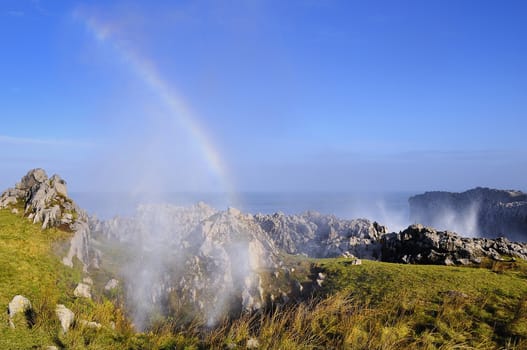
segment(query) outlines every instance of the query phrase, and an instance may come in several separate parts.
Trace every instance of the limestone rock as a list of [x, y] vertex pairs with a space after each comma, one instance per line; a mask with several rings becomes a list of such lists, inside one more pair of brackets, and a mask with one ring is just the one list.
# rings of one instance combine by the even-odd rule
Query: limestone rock
[[62, 304], [58, 304], [55, 310], [57, 317], [60, 321], [63, 333], [66, 333], [70, 328], [73, 324], [75, 316], [73, 312]]
[[106, 284], [104, 288], [106, 291], [110, 291], [118, 287], [119, 285], [119, 281], [116, 279], [111, 278]]
[[102, 328], [102, 326], [101, 324], [97, 322], [84, 320], [80, 320], [80, 324], [86, 328], [97, 329], [97, 330]]
[[[116, 218], [94, 225], [94, 239], [100, 236], [110, 239], [115, 239], [129, 246], [132, 254], [137, 257], [125, 272], [126, 285], [131, 303], [146, 309], [137, 316], [136, 323], [142, 323], [137, 318], [142, 318], [150, 307], [166, 307], [165, 301], [176, 296], [179, 304], [202, 316], [212, 324], [230, 310], [238, 312], [260, 308], [265, 302], [258, 271], [262, 269], [276, 269], [279, 263], [278, 250], [252, 216], [233, 209], [219, 212], [201, 203], [188, 208], [166, 205], [146, 205], [140, 206], [133, 218]], [[174, 254], [174, 252], [185, 252], [185, 254]]]
[[8, 309], [9, 323], [12, 328], [15, 328], [14, 318], [18, 315], [23, 315], [23, 317], [28, 323], [32, 322], [30, 315], [28, 315], [32, 310], [32, 305], [29, 299], [21, 295], [16, 295], [11, 301], [8, 305]]
[[514, 256], [523, 259], [527, 259], [527, 243], [512, 243], [504, 238], [493, 239], [479, 238], [465, 238], [448, 231], [437, 231], [432, 228], [419, 225], [412, 225], [400, 233], [393, 233], [385, 235], [382, 240], [382, 261], [394, 262], [428, 264], [459, 265], [479, 264], [483, 256], [494, 259], [502, 259], [500, 255]]
[[350, 263], [353, 265], [362, 265], [362, 260], [360, 259], [355, 259]]
[[512, 240], [527, 241], [527, 194], [520, 191], [491, 189], [478, 187], [461, 193], [443, 192], [436, 191], [414, 196], [409, 199], [411, 221], [438, 228], [452, 230], [464, 235], [491, 238], [505, 236]]
[[[66, 183], [60, 176], [54, 175], [49, 179], [43, 169], [37, 168], [29, 171], [14, 187], [7, 190], [0, 196], [0, 208], [5, 208], [14, 205], [23, 205], [25, 216], [34, 223], [41, 223], [43, 229], [54, 227], [60, 227], [66, 230], [70, 230], [75, 233], [68, 254], [63, 260], [66, 265], [73, 266], [72, 257], [76, 257], [83, 263], [85, 272], [90, 267], [98, 268], [97, 252], [90, 245], [90, 234], [87, 213], [81, 209], [72, 199], [68, 197]], [[12, 211], [19, 211], [16, 207]]]
[[74, 291], [74, 295], [75, 297], [79, 297], [91, 299], [91, 289], [90, 285], [83, 283], [79, 283], [75, 289]]
[[23, 197], [25, 193], [24, 191], [19, 190], [11, 188], [11, 189], [6, 190], [0, 197], [0, 208], [6, 208], [12, 205], [14, 205], [18, 203], [18, 199]]
[[249, 338], [246, 345], [247, 349], [257, 349], [260, 345], [259, 341], [255, 338]]
[[316, 212], [309, 211], [300, 215], [287, 215], [280, 213], [269, 215], [258, 214], [253, 217], [260, 225], [277, 247], [282, 249], [290, 254], [305, 254], [311, 257], [335, 257], [344, 255], [357, 256], [363, 258], [378, 258], [378, 253], [380, 249], [380, 239], [387, 231], [386, 227], [374, 222], [364, 219], [347, 220], [339, 219], [332, 215], [322, 215]]
[[30, 190], [33, 186], [40, 184], [44, 182], [48, 179], [46, 172], [40, 168], [35, 169], [31, 170], [22, 178], [20, 182], [16, 184], [15, 188], [24, 191]]
[[98, 262], [96, 258], [94, 262], [92, 259], [96, 256], [90, 242], [91, 240], [91, 232], [88, 223], [80, 221], [76, 221], [73, 225], [74, 234], [70, 242], [70, 247], [67, 254], [63, 259], [63, 262], [66, 266], [73, 267], [73, 258], [76, 257], [83, 263], [85, 273], [90, 265], [96, 268], [98, 267]]
[[55, 174], [50, 179], [50, 183], [51, 187], [53, 187], [58, 195], [66, 198], [68, 197], [67, 192], [66, 182], [59, 176]]

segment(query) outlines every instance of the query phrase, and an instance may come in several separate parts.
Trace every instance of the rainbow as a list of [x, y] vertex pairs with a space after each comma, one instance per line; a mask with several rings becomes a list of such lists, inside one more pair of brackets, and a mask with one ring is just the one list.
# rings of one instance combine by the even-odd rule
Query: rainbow
[[204, 128], [199, 122], [199, 118], [194, 114], [189, 106], [184, 100], [170, 84], [162, 79], [161, 75], [153, 63], [135, 52], [128, 46], [122, 44], [116, 39], [111, 36], [112, 32], [111, 27], [99, 21], [94, 17], [89, 17], [78, 11], [74, 13], [74, 17], [82, 22], [97, 41], [111, 45], [114, 50], [127, 65], [130, 70], [153, 91], [166, 106], [170, 112], [172, 117], [176, 119], [181, 126], [188, 132], [191, 138], [197, 145], [204, 159], [210, 170], [217, 178], [228, 197], [229, 205], [236, 205], [238, 202], [235, 189], [220, 153], [211, 141]]

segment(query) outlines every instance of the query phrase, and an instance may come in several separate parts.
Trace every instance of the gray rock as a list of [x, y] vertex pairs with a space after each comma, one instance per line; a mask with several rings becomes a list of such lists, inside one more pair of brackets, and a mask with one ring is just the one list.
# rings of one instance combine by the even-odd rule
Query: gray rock
[[69, 309], [63, 305], [62, 304], [58, 304], [55, 310], [57, 317], [59, 320], [61, 324], [62, 332], [64, 333], [68, 332], [68, 331], [73, 324], [75, 317], [74, 313]]
[[85, 272], [90, 267], [98, 268], [97, 252], [90, 246], [90, 239], [88, 219], [86, 212], [79, 208], [72, 199], [68, 197], [66, 183], [60, 176], [54, 175], [49, 179], [43, 169], [32, 169], [14, 187], [7, 190], [0, 196], [0, 208], [5, 208], [12, 205], [20, 203], [24, 205], [24, 215], [34, 223], [41, 223], [43, 229], [54, 227], [58, 227], [75, 232], [68, 254], [63, 260], [66, 265], [73, 266], [72, 258], [76, 256], [83, 263]]
[[102, 326], [101, 324], [97, 322], [84, 320], [80, 320], [80, 324], [86, 328], [97, 329], [97, 330], [102, 328]]
[[12, 188], [11, 189], [7, 189], [0, 197], [0, 208], [6, 208], [12, 205], [14, 205], [18, 203], [18, 198], [22, 198], [26, 192]]
[[[76, 257], [83, 263], [84, 271], [87, 272], [88, 266], [98, 267], [98, 262], [94, 250], [91, 245], [91, 232], [88, 223], [80, 221], [76, 221], [73, 225], [74, 234], [70, 242], [70, 246], [67, 254], [62, 261], [66, 266], [73, 267], [73, 258]], [[95, 262], [91, 260], [95, 258]]]
[[22, 315], [26, 321], [30, 322], [33, 320], [28, 320], [28, 314], [32, 309], [32, 305], [29, 299], [21, 295], [16, 295], [11, 301], [8, 305], [8, 311], [9, 323], [12, 328], [15, 328], [14, 320], [17, 315]]
[[37, 168], [29, 171], [21, 180], [20, 182], [16, 184], [15, 188], [19, 190], [26, 191], [30, 189], [34, 186], [40, 184], [44, 182], [48, 179], [46, 172], [41, 168]]
[[54, 188], [57, 194], [58, 195], [63, 197], [66, 198], [68, 197], [67, 192], [66, 182], [59, 176], [55, 174], [50, 179], [50, 186]]
[[116, 279], [111, 278], [106, 284], [104, 288], [106, 291], [110, 291], [118, 287], [119, 285], [119, 281]]
[[91, 299], [91, 289], [90, 285], [83, 283], [79, 283], [76, 287], [74, 291], [74, 295], [75, 297], [79, 297]]
[[423, 264], [464, 265], [480, 263], [484, 257], [496, 260], [502, 260], [501, 254], [514, 256], [527, 260], [527, 244], [519, 243], [512, 243], [504, 239], [462, 238], [455, 233], [447, 231], [437, 231], [432, 228], [419, 225], [412, 225], [402, 232], [385, 235], [382, 239], [382, 260], [390, 262], [416, 263]]
[[[252, 216], [231, 208], [225, 211], [217, 211], [201, 203], [188, 208], [183, 208], [170, 205], [145, 205], [138, 207], [136, 214], [131, 218], [116, 218], [103, 222], [93, 222], [93, 239], [105, 238], [115, 240], [128, 246], [132, 255], [137, 257], [125, 271], [124, 276], [131, 304], [143, 306], [145, 311], [138, 311], [135, 322], [141, 324], [149, 309], [155, 307], [163, 309], [164, 303], [170, 295], [178, 295], [178, 302], [197, 315], [201, 315], [212, 324], [224, 315], [230, 308], [235, 312], [258, 309], [263, 306], [266, 300], [258, 271], [263, 270], [276, 270], [279, 261], [278, 250]], [[174, 254], [174, 252], [185, 252], [185, 254]]]
[[412, 222], [418, 222], [425, 225], [439, 228], [453, 230], [464, 235], [493, 238], [504, 235], [512, 240], [527, 241], [527, 194], [520, 191], [491, 189], [478, 187], [461, 193], [441, 192], [427, 192], [423, 194], [414, 196], [409, 199], [410, 209], [410, 218]]
[[256, 349], [261, 346], [260, 345], [259, 341], [255, 338], [249, 338], [247, 341], [246, 348], [249, 349]]
[[310, 211], [300, 215], [287, 215], [280, 213], [269, 215], [258, 214], [253, 217], [260, 225], [277, 247], [282, 249], [290, 254], [305, 254], [311, 257], [334, 257], [346, 255], [373, 259], [377, 258], [380, 250], [379, 239], [387, 232], [386, 227], [365, 219], [346, 220], [340, 219], [332, 215], [322, 215], [316, 212]]

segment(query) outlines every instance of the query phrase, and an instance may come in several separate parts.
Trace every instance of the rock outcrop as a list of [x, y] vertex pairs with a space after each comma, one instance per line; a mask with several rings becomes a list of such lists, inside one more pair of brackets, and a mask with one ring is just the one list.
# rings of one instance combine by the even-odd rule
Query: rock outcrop
[[465, 235], [492, 238], [503, 236], [513, 240], [527, 241], [527, 194], [519, 191], [490, 189], [486, 188], [476, 188], [461, 193], [441, 192], [427, 192], [423, 194], [414, 196], [409, 199], [410, 209], [410, 218], [412, 222], [424, 224], [428, 226], [451, 230]]
[[87, 214], [82, 210], [68, 197], [67, 193], [66, 182], [59, 175], [54, 175], [49, 179], [43, 169], [33, 169], [27, 173], [16, 186], [5, 191], [0, 198], [0, 208], [19, 205], [24, 208], [24, 214], [35, 223], [42, 223], [42, 228], [65, 226], [72, 225], [76, 220], [87, 221]]
[[115, 218], [109, 221], [94, 223], [93, 228], [96, 237], [119, 242], [127, 247], [128, 253], [135, 258], [128, 263], [122, 273], [125, 278], [124, 286], [130, 301], [136, 308], [135, 323], [140, 327], [150, 310], [156, 309], [168, 312], [172, 309], [188, 309], [203, 317], [206, 322], [213, 323], [228, 312], [257, 309], [263, 305], [265, 297], [261, 285], [261, 280], [258, 271], [277, 269], [279, 264], [278, 250], [251, 215], [244, 214], [234, 209], [219, 212], [201, 203], [189, 208], [185, 208], [168, 205], [145, 205], [139, 207], [135, 216], [128, 218]]
[[310, 211], [300, 215], [286, 215], [282, 213], [277, 213], [270, 215], [256, 214], [254, 218], [276, 246], [290, 254], [304, 254], [311, 257], [324, 257], [353, 256], [374, 259], [378, 258], [380, 237], [387, 232], [387, 228], [377, 223], [366, 219], [344, 220], [331, 215], [324, 215]]
[[42, 229], [57, 227], [74, 232], [69, 251], [63, 261], [65, 265], [72, 267], [74, 257], [78, 258], [84, 266], [85, 271], [89, 266], [98, 267], [98, 253], [91, 248], [87, 213], [78, 206], [68, 195], [66, 183], [60, 176], [54, 175], [49, 178], [43, 169], [38, 168], [29, 171], [14, 187], [7, 190], [0, 196], [0, 208], [12, 207], [13, 212], [18, 213], [18, 207], [22, 208], [25, 216], [34, 223], [41, 223]]
[[309, 212], [299, 215], [287, 215], [280, 213], [271, 215], [245, 214], [233, 208], [220, 212], [202, 203], [190, 207], [178, 207], [171, 205], [145, 205], [138, 207], [136, 214], [130, 218], [116, 218], [101, 222], [93, 222], [91, 227], [96, 240], [117, 241], [126, 246], [130, 254], [136, 257], [124, 271], [125, 288], [132, 299], [137, 296], [138, 300], [132, 302], [136, 305], [144, 304], [144, 300], [149, 300], [148, 308], [155, 308], [177, 299], [178, 306], [196, 310], [212, 322], [227, 310], [258, 310], [270, 300], [289, 299], [288, 291], [279, 291], [277, 295], [272, 294], [262, 286], [261, 272], [277, 273], [284, 268], [280, 256], [280, 252], [318, 257], [354, 256], [366, 258], [378, 258], [380, 254], [380, 239], [387, 228], [364, 219], [352, 220], [342, 220], [330, 215], [326, 216], [315, 212]]
[[503, 260], [502, 256], [514, 257], [523, 259], [527, 259], [527, 244], [510, 242], [507, 238], [492, 239], [480, 238], [467, 238], [461, 237], [455, 233], [447, 231], [440, 231], [420, 225], [412, 225], [402, 232], [386, 234], [382, 239], [381, 257], [383, 261], [402, 263], [429, 264], [457, 265], [480, 264], [482, 258], [490, 258], [496, 260]]

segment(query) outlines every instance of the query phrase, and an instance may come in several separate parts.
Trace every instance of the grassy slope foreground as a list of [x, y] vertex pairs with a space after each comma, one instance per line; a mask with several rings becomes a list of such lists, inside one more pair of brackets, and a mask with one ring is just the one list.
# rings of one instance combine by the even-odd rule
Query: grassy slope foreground
[[[62, 265], [56, 252], [71, 234], [54, 229], [44, 230], [25, 219], [6, 210], [0, 210], [0, 305], [5, 309], [14, 295], [21, 294], [31, 299], [36, 313], [35, 324], [31, 328], [20, 325], [15, 329], [9, 328], [5, 311], [0, 318], [0, 349], [40, 349], [50, 345], [70, 349], [123, 349], [244, 348], [258, 344], [260, 349], [437, 349], [527, 349], [527, 262], [490, 263], [484, 268], [404, 265], [365, 261], [359, 266], [351, 265], [348, 259], [332, 259], [308, 260], [292, 256], [289, 263], [298, 265], [297, 270], [311, 268], [315, 273], [322, 272], [326, 277], [319, 295], [312, 300], [293, 305], [280, 306], [267, 313], [247, 315], [232, 321], [228, 321], [211, 330], [193, 326], [182, 328], [169, 320], [156, 324], [148, 333], [135, 333], [109, 296], [104, 295], [96, 276], [104, 276], [104, 271], [91, 275], [96, 278], [94, 301], [73, 298], [73, 289], [83, 276], [80, 268], [71, 269]], [[53, 310], [58, 302], [75, 311], [76, 319], [100, 322], [103, 327], [99, 330], [85, 328], [78, 322], [67, 334], [62, 334]]]
[[[0, 210], [0, 304], [4, 311], [14, 295], [21, 294], [28, 298], [32, 303], [35, 313], [34, 325], [30, 327], [19, 321], [15, 329], [9, 328], [7, 312], [2, 312], [0, 318], [0, 349], [45, 349], [48, 345], [66, 349], [138, 349], [149, 348], [150, 344], [159, 348], [164, 340], [159, 338], [153, 339], [148, 335], [134, 334], [131, 327], [118, 308], [102, 294], [101, 288], [97, 294], [97, 280], [95, 286], [94, 301], [73, 296], [73, 291], [78, 282], [82, 280], [82, 270], [80, 264], [72, 269], [64, 266], [56, 252], [61, 250], [71, 234], [57, 229], [40, 230], [40, 225], [34, 225], [21, 216], [12, 214], [9, 210]], [[63, 304], [75, 313], [76, 325], [64, 335], [55, 313], [56, 304]], [[81, 326], [80, 320], [100, 322], [102, 328], [97, 330]]]

